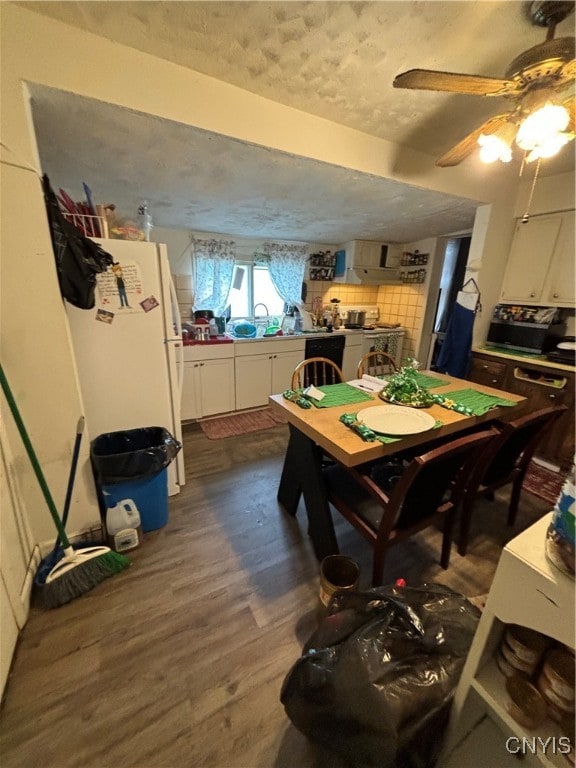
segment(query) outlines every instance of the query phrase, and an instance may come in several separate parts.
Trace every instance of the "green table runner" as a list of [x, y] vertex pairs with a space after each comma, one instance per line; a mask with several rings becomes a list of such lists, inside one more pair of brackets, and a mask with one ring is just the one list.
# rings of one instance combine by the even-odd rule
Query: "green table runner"
[[[358, 434], [363, 440], [368, 442], [379, 441], [382, 443], [387, 444], [402, 440], [406, 436], [393, 437], [378, 433], [370, 429], [363, 423], [358, 421], [356, 412], [355, 413], [342, 414], [339, 419], [344, 425], [350, 428]], [[443, 425], [438, 419], [432, 429], [436, 429]]]
[[417, 372], [415, 378], [416, 383], [421, 387], [428, 389], [432, 389], [449, 383], [444, 380], [436, 377]]
[[[440, 378], [417, 372], [414, 380], [417, 385], [423, 388], [430, 389], [444, 385], [449, 383]], [[386, 374], [375, 377], [382, 380], [387, 381], [395, 374]]]
[[470, 415], [479, 416], [484, 414], [493, 408], [501, 406], [513, 406], [517, 404], [515, 401], [509, 400], [493, 395], [486, 394], [473, 389], [465, 389], [446, 393], [433, 397], [442, 398], [444, 402], [438, 402], [444, 407], [456, 410], [465, 409]]
[[339, 384], [325, 385], [316, 388], [325, 393], [325, 397], [321, 401], [317, 401], [311, 398], [309, 400], [315, 407], [322, 408], [326, 408], [362, 402], [371, 401], [373, 400], [372, 396], [346, 383], [337, 383]]

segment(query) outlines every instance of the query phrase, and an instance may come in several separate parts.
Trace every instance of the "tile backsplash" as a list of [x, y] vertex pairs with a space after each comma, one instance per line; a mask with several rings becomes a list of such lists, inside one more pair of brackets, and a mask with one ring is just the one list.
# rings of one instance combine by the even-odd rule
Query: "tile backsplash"
[[309, 311], [315, 298], [319, 296], [324, 306], [333, 298], [339, 298], [343, 305], [378, 305], [381, 322], [399, 323], [407, 330], [404, 341], [404, 356], [415, 356], [419, 344], [426, 300], [426, 288], [425, 284], [413, 285], [354, 285], [308, 281], [306, 306]]

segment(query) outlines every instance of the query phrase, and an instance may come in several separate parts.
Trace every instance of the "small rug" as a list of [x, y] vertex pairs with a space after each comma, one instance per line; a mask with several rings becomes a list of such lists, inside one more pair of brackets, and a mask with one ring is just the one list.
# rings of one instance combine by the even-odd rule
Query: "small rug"
[[277, 415], [272, 412], [270, 408], [265, 408], [260, 410], [234, 414], [226, 416], [202, 420], [199, 423], [205, 435], [210, 439], [214, 440], [237, 436], [266, 429], [287, 423], [281, 415]]
[[563, 485], [565, 478], [564, 473], [557, 473], [547, 469], [531, 461], [523, 485], [524, 490], [554, 505], [557, 500]]

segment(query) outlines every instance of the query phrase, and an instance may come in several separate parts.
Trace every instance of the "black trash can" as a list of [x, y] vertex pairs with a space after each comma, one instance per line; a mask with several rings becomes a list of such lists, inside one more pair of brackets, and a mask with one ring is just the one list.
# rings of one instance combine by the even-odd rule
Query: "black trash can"
[[91, 442], [91, 458], [103, 519], [106, 520], [106, 511], [127, 499], [133, 500], [139, 512], [143, 532], [149, 532], [163, 527], [168, 522], [168, 499], [167, 468], [181, 449], [181, 443], [174, 438], [166, 428], [154, 426], [101, 434]]

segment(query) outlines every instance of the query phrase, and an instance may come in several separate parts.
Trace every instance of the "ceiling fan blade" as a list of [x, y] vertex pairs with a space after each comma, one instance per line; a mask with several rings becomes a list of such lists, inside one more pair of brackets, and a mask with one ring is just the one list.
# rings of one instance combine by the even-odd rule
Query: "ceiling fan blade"
[[490, 135], [494, 133], [507, 121], [510, 116], [509, 114], [503, 114], [491, 118], [468, 135], [439, 159], [435, 164], [440, 167], [449, 167], [457, 165], [474, 151], [478, 146], [477, 142], [480, 134]]
[[488, 77], [421, 69], [412, 69], [396, 76], [392, 85], [397, 88], [418, 89], [487, 96], [504, 95], [518, 90], [518, 86], [514, 81]]
[[556, 75], [556, 79], [564, 84], [564, 80], [565, 81], [573, 80], [576, 76], [576, 59], [572, 59], [566, 62], [561, 68], [558, 74]]
[[562, 102], [562, 104], [568, 112], [570, 116], [570, 120], [566, 128], [566, 132], [572, 133], [576, 132], [576, 101], [573, 95]]

